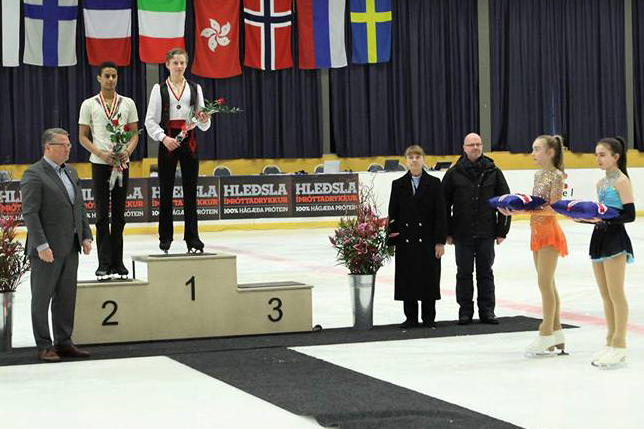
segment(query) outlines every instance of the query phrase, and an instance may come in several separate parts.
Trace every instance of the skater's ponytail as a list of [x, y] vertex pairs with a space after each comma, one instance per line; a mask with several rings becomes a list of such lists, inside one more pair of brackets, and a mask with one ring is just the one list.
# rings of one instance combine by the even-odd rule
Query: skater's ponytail
[[552, 162], [553, 166], [563, 172], [564, 170], [563, 156], [564, 146], [562, 137], [558, 135], [542, 135], [536, 138], [544, 141], [547, 149], [553, 149], [554, 153], [552, 158]]

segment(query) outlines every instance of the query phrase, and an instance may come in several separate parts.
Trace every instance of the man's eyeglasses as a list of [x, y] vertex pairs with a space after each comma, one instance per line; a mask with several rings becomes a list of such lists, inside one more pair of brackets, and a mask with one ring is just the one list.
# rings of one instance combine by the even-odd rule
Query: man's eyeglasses
[[72, 145], [71, 143], [63, 143], [53, 142], [49, 142], [48, 145], [60, 146], [64, 146], [71, 149]]
[[466, 147], [481, 147], [484, 145], [480, 143], [474, 143], [472, 144], [465, 144]]

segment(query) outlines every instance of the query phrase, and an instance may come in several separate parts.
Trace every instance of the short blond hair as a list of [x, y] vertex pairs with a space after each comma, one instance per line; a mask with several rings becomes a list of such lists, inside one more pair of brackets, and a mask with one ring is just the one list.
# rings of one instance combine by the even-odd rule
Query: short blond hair
[[417, 145], [413, 145], [408, 147], [405, 151], [404, 156], [407, 157], [411, 155], [416, 155], [424, 157], [425, 153], [421, 146]]
[[181, 48], [171, 48], [166, 54], [166, 62], [170, 61], [175, 55], [184, 55], [187, 63], [189, 59], [188, 53], [183, 49]]

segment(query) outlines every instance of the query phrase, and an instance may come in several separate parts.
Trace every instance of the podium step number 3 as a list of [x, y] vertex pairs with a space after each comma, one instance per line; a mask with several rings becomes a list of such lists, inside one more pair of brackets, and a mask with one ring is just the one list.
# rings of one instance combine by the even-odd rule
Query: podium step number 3
[[126, 282], [78, 282], [73, 341], [78, 344], [89, 344], [225, 336], [311, 331], [312, 321], [312, 286], [292, 281], [237, 285], [236, 256], [224, 254], [203, 254], [194, 256], [180, 255], [157, 255], [135, 256], [133, 260], [147, 264], [148, 282], [137, 280]]

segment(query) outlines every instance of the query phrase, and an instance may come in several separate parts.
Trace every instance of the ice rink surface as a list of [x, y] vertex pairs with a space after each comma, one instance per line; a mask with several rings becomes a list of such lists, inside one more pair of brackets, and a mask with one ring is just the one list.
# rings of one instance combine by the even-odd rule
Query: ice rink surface
[[[644, 401], [640, 394], [644, 370], [644, 218], [626, 226], [635, 250], [636, 264], [627, 265], [626, 286], [630, 307], [627, 367], [607, 372], [590, 366], [590, 356], [602, 347], [605, 334], [602, 305], [587, 254], [591, 227], [568, 221], [560, 222], [568, 240], [569, 256], [560, 260], [555, 278], [561, 298], [563, 321], [581, 327], [566, 331], [568, 356], [539, 359], [524, 358], [522, 352], [537, 332], [452, 337], [297, 348], [300, 352], [503, 420], [525, 428], [543, 429], [572, 428], [641, 428], [644, 420]], [[36, 427], [36, 422], [52, 427], [67, 427], [76, 422], [98, 422], [90, 427], [221, 427], [259, 428], [278, 427], [299, 428], [318, 427], [314, 420], [292, 414], [166, 358], [160, 357], [7, 367], [0, 367], [0, 420], [3, 428]], [[201, 234], [207, 251], [237, 254], [238, 283], [290, 280], [313, 284], [313, 323], [326, 328], [351, 326], [352, 321], [346, 268], [336, 265], [334, 252], [328, 241], [332, 228], [297, 230], [236, 231]], [[523, 315], [540, 318], [540, 300], [529, 244], [529, 223], [516, 220], [506, 241], [495, 249], [496, 316]], [[374, 308], [374, 325], [399, 323], [403, 321], [402, 303], [393, 301], [394, 266], [392, 261], [378, 272]], [[437, 303], [437, 320], [456, 320], [458, 312], [454, 291], [456, 269], [453, 247], [448, 246], [442, 264], [442, 300]], [[28, 277], [19, 288], [14, 301], [14, 347], [34, 346], [29, 313], [30, 295]], [[156, 235], [125, 235], [126, 267], [131, 255], [158, 253]], [[96, 253], [81, 257], [79, 279], [93, 279], [97, 263]], [[169, 406], [176, 396], [167, 393], [193, 391], [192, 398]], [[62, 421], [56, 416], [74, 408], [73, 421]], [[247, 410], [272, 417], [253, 422]], [[185, 251], [184, 242], [175, 240], [172, 251]], [[134, 400], [141, 404], [141, 408], [128, 407]], [[184, 417], [179, 424], [176, 415]], [[143, 268], [136, 273], [142, 278]]]

